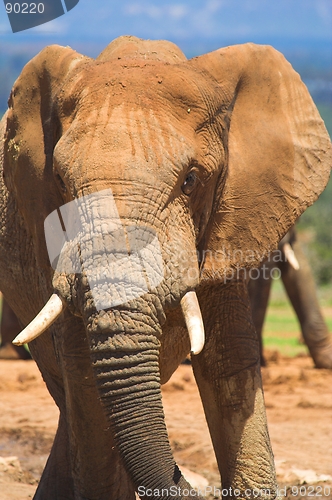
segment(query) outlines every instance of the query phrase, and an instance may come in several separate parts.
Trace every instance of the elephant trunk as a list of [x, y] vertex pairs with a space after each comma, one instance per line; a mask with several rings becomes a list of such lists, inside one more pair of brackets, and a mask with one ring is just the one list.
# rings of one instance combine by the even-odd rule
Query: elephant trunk
[[[141, 498], [158, 499], [200, 498], [183, 477], [173, 458], [168, 438], [161, 397], [159, 362], [162, 308], [160, 301], [156, 297], [148, 304], [143, 300], [134, 301], [132, 308], [114, 309], [85, 316], [87, 332], [89, 336], [91, 361], [100, 397], [111, 425], [117, 445], [128, 473], [131, 477]], [[196, 295], [192, 292], [188, 292], [188, 297], [184, 296], [181, 303], [192, 341], [192, 352], [198, 352], [204, 346], [204, 333]], [[41, 324], [43, 332], [46, 321], [48, 327], [65, 307], [58, 295], [54, 294], [36, 319], [26, 329], [26, 333]], [[37, 332], [33, 331], [34, 338]]]
[[156, 326], [157, 335], [152, 333], [109, 333], [90, 332], [91, 355], [94, 372], [100, 396], [113, 430], [116, 441], [125, 466], [132, 479], [141, 498], [166, 499], [198, 498], [197, 495], [190, 496], [190, 486], [184, 479], [173, 458], [167, 434], [161, 396], [159, 366], [159, 351], [160, 343], [158, 338], [161, 332], [160, 326]]

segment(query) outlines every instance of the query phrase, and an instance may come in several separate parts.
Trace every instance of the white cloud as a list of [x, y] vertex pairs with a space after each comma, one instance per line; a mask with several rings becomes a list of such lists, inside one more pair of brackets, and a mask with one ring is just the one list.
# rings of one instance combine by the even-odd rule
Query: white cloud
[[0, 27], [0, 33], [7, 34], [11, 33], [11, 31], [10, 26], [8, 21], [8, 24], [3, 23], [3, 25], [1, 22]]
[[330, 0], [329, 2], [322, 0], [318, 0], [316, 4], [316, 8], [320, 19], [323, 24], [330, 27], [332, 26], [332, 6]]
[[208, 1], [206, 8], [207, 11], [211, 13], [214, 13], [221, 9], [223, 6], [227, 4], [227, 0], [212, 0]]
[[131, 3], [126, 5], [124, 11], [125, 15], [135, 16], [144, 15], [152, 19], [159, 19], [163, 20], [166, 18], [170, 18], [176, 21], [181, 19], [186, 16], [189, 11], [188, 7], [183, 4], [175, 4], [157, 5], [150, 3], [143, 4], [135, 3]]
[[129, 3], [131, 4], [126, 5], [124, 9], [124, 14], [127, 15], [132, 16], [147, 15], [150, 17], [158, 17], [160, 13], [161, 9], [161, 8], [154, 5], [134, 3]]
[[53, 33], [62, 34], [67, 32], [68, 30], [68, 26], [63, 17], [62, 15], [60, 19], [56, 19], [40, 25], [34, 28], [31, 28], [31, 32], [32, 31], [39, 34], [48, 34]]
[[163, 17], [163, 11], [162, 7], [158, 7], [154, 5], [151, 5], [146, 7], [146, 12], [145, 12], [150, 18], [155, 19], [159, 19]]
[[171, 5], [167, 7], [166, 7], [171, 18], [178, 20], [186, 16], [189, 12], [188, 8], [185, 5], [181, 4], [177, 4], [175, 5]]
[[141, 6], [140, 6], [137, 4], [128, 4], [130, 5], [125, 5], [124, 9], [124, 13], [125, 15], [129, 15], [131, 16], [139, 14], [141, 11]]

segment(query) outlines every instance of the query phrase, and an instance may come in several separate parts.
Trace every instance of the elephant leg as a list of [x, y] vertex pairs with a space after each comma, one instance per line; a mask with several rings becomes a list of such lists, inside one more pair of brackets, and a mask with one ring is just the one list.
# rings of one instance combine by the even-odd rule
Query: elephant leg
[[308, 262], [301, 248], [299, 242], [295, 241], [292, 245], [300, 267], [297, 271], [290, 265], [288, 261], [283, 262], [280, 266], [282, 278], [287, 294], [292, 304], [300, 323], [303, 337], [315, 364], [316, 368], [332, 368], [332, 343], [328, 328], [322, 315], [318, 301], [314, 279]]
[[71, 471], [71, 467], [70, 452], [68, 444], [68, 440], [67, 423], [64, 417], [60, 414], [59, 422], [57, 431], [50, 455], [47, 462], [34, 497], [34, 500], [76, 500], [74, 489], [74, 484]]
[[272, 280], [272, 270], [274, 264], [272, 260], [267, 260], [258, 270], [257, 276], [253, 274], [253, 277], [248, 281], [248, 286], [253, 322], [257, 333], [260, 351], [260, 360], [261, 366], [266, 366], [266, 362], [263, 353], [263, 327], [269, 299]]
[[222, 480], [222, 487], [233, 493], [234, 498], [255, 498], [259, 490], [260, 498], [274, 499], [277, 494], [277, 487], [274, 463], [267, 426], [259, 362], [259, 345], [252, 320], [247, 285], [244, 281], [234, 281], [221, 285], [200, 287], [199, 298], [206, 329], [206, 342], [203, 350], [198, 356], [192, 356], [193, 369], [200, 393], [214, 448]]
[[10, 307], [4, 298], [2, 298], [2, 312], [1, 323], [0, 328], [1, 336], [0, 359], [30, 359], [31, 357], [28, 351], [22, 346], [16, 346], [12, 344], [12, 340], [19, 334], [22, 329], [21, 325], [18, 320], [15, 314]]

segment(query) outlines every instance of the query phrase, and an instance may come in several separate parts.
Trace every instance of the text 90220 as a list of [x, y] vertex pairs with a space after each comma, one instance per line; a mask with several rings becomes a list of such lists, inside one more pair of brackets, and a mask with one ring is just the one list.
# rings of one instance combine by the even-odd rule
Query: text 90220
[[22, 3], [22, 4], [15, 2], [17, 3], [11, 3], [9, 2], [5, 4], [5, 6], [7, 14], [40, 14], [44, 13], [45, 9], [45, 7], [44, 3]]

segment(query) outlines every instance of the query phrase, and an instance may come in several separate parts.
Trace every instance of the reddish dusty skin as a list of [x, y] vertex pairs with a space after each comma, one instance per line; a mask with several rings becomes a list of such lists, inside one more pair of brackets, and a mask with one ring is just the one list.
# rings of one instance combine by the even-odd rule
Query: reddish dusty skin
[[[266, 421], [259, 365], [259, 348], [252, 322], [244, 273], [234, 276], [234, 266], [247, 267], [256, 265], [274, 247], [304, 209], [314, 201], [326, 185], [331, 165], [331, 143], [322, 121], [303, 83], [282, 55], [270, 47], [248, 44], [222, 49], [188, 61], [179, 49], [168, 42], [147, 42], [128, 36], [113, 41], [95, 61], [67, 48], [52, 46], [45, 49], [24, 68], [11, 93], [9, 108], [0, 125], [3, 171], [0, 181], [0, 289], [23, 324], [29, 323], [56, 289], [68, 306], [65, 312], [47, 332], [29, 345], [60, 412], [59, 426], [51, 454], [35, 496], [36, 499], [78, 498], [130, 500], [139, 486], [189, 488], [176, 465], [168, 441], [161, 399], [160, 380], [165, 382], [190, 349], [179, 304], [186, 291], [196, 288], [206, 329], [206, 348], [192, 361], [224, 487], [231, 488], [270, 488], [269, 499], [276, 496], [275, 472]], [[162, 283], [148, 294], [120, 306], [99, 312], [95, 310], [85, 275], [55, 273], [49, 264], [44, 235], [44, 219], [54, 210], [72, 199], [111, 187], [121, 220], [126, 225], [145, 224], [154, 229], [161, 245], [165, 271]]]

